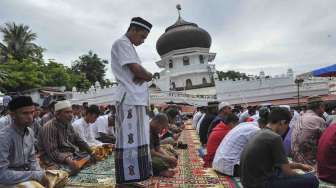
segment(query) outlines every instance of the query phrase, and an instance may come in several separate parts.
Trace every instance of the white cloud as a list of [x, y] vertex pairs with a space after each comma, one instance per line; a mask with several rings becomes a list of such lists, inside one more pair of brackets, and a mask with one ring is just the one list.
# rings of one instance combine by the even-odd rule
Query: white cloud
[[[335, 53], [336, 45], [336, 13], [333, 9], [336, 5], [336, 0], [284, 0], [280, 1], [254, 0], [245, 1], [241, 0], [231, 0], [223, 1], [219, 0], [207, 1], [196, 0], [172, 1], [156, 0], [158, 1], [146, 0], [139, 1], [133, 0], [104, 0], [94, 1], [72, 0], [28, 0], [24, 1], [14, 0], [1, 0], [0, 5], [0, 24], [10, 21], [27, 24], [39, 35], [38, 43], [48, 49], [45, 54], [46, 58], [52, 58], [69, 66], [79, 56], [91, 50], [97, 53], [102, 58], [110, 60], [110, 48], [113, 42], [124, 33], [128, 26], [129, 20], [134, 16], [140, 16], [152, 22], [154, 26], [144, 45], [137, 48], [139, 55], [142, 59], [145, 67], [153, 72], [159, 70], [154, 62], [160, 59], [156, 51], [156, 41], [163, 32], [165, 28], [173, 24], [177, 18], [175, 5], [180, 2], [182, 6], [182, 16], [185, 20], [194, 22], [209, 32], [212, 38], [211, 51], [218, 53], [215, 60], [218, 69], [225, 70], [232, 69], [253, 74], [258, 74], [260, 70], [264, 70], [267, 74], [281, 74], [291, 67], [298, 73], [306, 72], [319, 67], [335, 63], [336, 57]], [[111, 77], [110, 69], [107, 76]]]

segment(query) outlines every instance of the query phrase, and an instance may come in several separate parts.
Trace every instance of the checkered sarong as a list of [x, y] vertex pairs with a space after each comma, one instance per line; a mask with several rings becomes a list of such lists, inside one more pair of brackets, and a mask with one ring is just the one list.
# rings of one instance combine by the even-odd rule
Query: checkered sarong
[[127, 105], [122, 103], [117, 103], [116, 108], [117, 109], [116, 116], [116, 144], [115, 159], [116, 181], [118, 184], [136, 182], [142, 181], [148, 179], [152, 174], [152, 168], [150, 152], [149, 145], [149, 118], [146, 112], [146, 106]]

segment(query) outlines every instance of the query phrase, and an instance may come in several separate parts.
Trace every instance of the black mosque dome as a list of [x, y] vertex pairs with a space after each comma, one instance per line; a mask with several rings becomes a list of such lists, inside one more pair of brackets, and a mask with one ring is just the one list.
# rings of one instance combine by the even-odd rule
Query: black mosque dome
[[[161, 35], [156, 44], [156, 49], [160, 56], [161, 56], [173, 50], [195, 47], [210, 48], [211, 44], [211, 38], [208, 32], [198, 26], [197, 24], [185, 21], [180, 15], [176, 23], [166, 28], [165, 33]], [[180, 8], [178, 5], [178, 11]]]

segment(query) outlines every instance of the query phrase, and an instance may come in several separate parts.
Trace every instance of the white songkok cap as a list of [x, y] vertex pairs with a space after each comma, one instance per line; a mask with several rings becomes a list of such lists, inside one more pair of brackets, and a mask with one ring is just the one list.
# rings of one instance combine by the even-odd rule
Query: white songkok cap
[[62, 101], [58, 101], [55, 105], [55, 112], [56, 112], [63, 109], [67, 108], [71, 108], [71, 104], [68, 100], [64, 100]]
[[290, 110], [290, 106], [288, 105], [279, 105], [279, 107], [288, 109], [289, 110]]
[[229, 103], [224, 101], [225, 102], [221, 102], [218, 106], [218, 109], [219, 111], [225, 107], [230, 107], [230, 104]]

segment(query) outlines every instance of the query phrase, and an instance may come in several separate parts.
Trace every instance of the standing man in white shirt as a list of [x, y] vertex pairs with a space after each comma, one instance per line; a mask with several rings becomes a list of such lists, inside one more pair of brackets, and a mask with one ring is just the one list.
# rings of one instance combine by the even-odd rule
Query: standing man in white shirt
[[204, 112], [204, 111], [203, 107], [197, 107], [197, 111], [194, 115], [192, 121], [192, 126], [195, 130], [197, 127], [198, 121], [199, 121], [202, 116], [202, 115]]
[[142, 67], [139, 57], [134, 47], [142, 44], [147, 37], [152, 26], [149, 22], [139, 17], [134, 17], [131, 21], [130, 25], [125, 35], [114, 42], [111, 52], [111, 64], [113, 73], [118, 83], [118, 88], [115, 96], [116, 104], [116, 147], [115, 158], [116, 180], [117, 184], [121, 184], [144, 181], [152, 175], [152, 169], [149, 145], [149, 118], [147, 113], [149, 102], [149, 95], [147, 82], [152, 81], [152, 74]]

